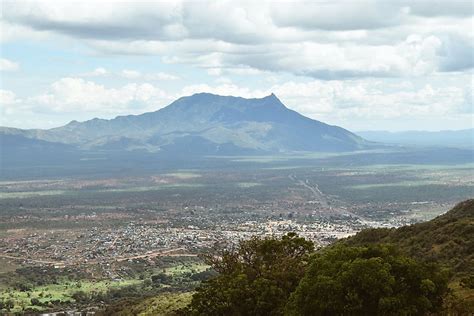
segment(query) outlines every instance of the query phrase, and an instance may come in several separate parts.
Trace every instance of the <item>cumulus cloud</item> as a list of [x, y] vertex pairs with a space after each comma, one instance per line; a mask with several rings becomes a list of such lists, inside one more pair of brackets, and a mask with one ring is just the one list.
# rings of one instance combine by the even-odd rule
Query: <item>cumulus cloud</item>
[[141, 84], [133, 83], [117, 88], [110, 88], [92, 81], [87, 81], [81, 78], [63, 78], [51, 84], [49, 90], [45, 93], [29, 98], [26, 102], [33, 107], [39, 108], [43, 112], [69, 113], [80, 112], [109, 116], [112, 115], [122, 114], [139, 113], [160, 107], [169, 97], [164, 91], [148, 83]]
[[409, 9], [411, 14], [430, 17], [437, 16], [472, 16], [474, 8], [472, 1], [468, 0], [444, 1], [446, 0], [433, 0], [429, 1], [405, 1], [405, 2]]
[[242, 87], [231, 83], [223, 83], [215, 86], [212, 86], [205, 84], [190, 85], [183, 88], [181, 92], [182, 95], [191, 95], [197, 93], [205, 92], [210, 93], [227, 96], [233, 96], [249, 98], [260, 98], [270, 94], [267, 90], [251, 89], [246, 87]]
[[14, 92], [7, 90], [0, 89], [0, 105], [10, 105], [15, 103], [18, 101]]
[[278, 3], [267, 1], [240, 2], [224, 1], [208, 1], [138, 2], [131, 6], [128, 2], [96, 1], [68, 2], [64, 1], [35, 1], [21, 2], [5, 1], [3, 19], [6, 24], [30, 29], [34, 32], [46, 32], [80, 39], [91, 48], [103, 54], [159, 55], [164, 62], [192, 64], [216, 75], [228, 74], [235, 70], [284, 72], [321, 79], [344, 79], [362, 77], [416, 76], [445, 71], [462, 71], [473, 67], [472, 54], [474, 37], [472, 33], [472, 5], [467, 1], [378, 1], [374, 0], [350, 1], [283, 1]]
[[5, 117], [13, 113], [17, 110], [21, 110], [24, 106], [22, 104], [22, 100], [18, 98], [14, 92], [9, 90], [1, 89], [0, 90], [0, 122], [4, 123], [4, 117]]
[[125, 69], [121, 71], [119, 75], [127, 79], [140, 79], [148, 81], [169, 81], [176, 80], [180, 79], [180, 77], [175, 75], [163, 72], [151, 73], [144, 73], [144, 74], [138, 71], [134, 70], [131, 70]]
[[446, 36], [442, 42], [439, 52], [440, 63], [439, 66], [441, 71], [460, 71], [474, 67], [474, 42], [465, 38], [458, 36]]
[[139, 72], [135, 70], [131, 70], [126, 69], [122, 70], [120, 74], [125, 78], [130, 79], [136, 79], [140, 77], [141, 77], [142, 74]]
[[4, 58], [0, 58], [0, 71], [15, 71], [19, 69], [19, 64], [10, 60]]
[[156, 81], [171, 81], [180, 79], [180, 77], [176, 75], [164, 72], [148, 73], [143, 73], [139, 71], [131, 69], [124, 69], [118, 72], [110, 71], [102, 67], [98, 67], [92, 71], [80, 74], [79, 77], [97, 77], [112, 76], [124, 78], [130, 80]]
[[[181, 96], [204, 92], [250, 98], [259, 98], [275, 93], [287, 107], [315, 119], [351, 128], [370, 129], [371, 123], [383, 120], [399, 121], [404, 122], [417, 120], [427, 122], [435, 120], [441, 121], [448, 119], [462, 118], [462, 123], [472, 119], [474, 85], [466, 79], [462, 85], [455, 81], [442, 79], [440, 84], [435, 81], [421, 85], [408, 81], [393, 80], [387, 84], [385, 79], [331, 80], [284, 81], [261, 88], [250, 87], [227, 80], [216, 80], [216, 84], [190, 84], [177, 91], [162, 90], [149, 83], [130, 83], [122, 86], [112, 87], [81, 78], [69, 77], [54, 81], [44, 93], [20, 100], [12, 91], [4, 90], [0, 91], [0, 103], [4, 121], [9, 117], [7, 124], [12, 124], [10, 118], [16, 118], [19, 112], [24, 117], [29, 117], [24, 113], [30, 113], [30, 117], [38, 116], [50, 119], [55, 117], [50, 126], [60, 125], [58, 118], [68, 117], [67, 121], [74, 119], [90, 119], [94, 117], [111, 118], [117, 115], [137, 114], [162, 108]], [[410, 128], [420, 128], [416, 125]], [[379, 125], [379, 129], [385, 125]]]
[[313, 81], [306, 83], [300, 83], [288, 82], [281, 85], [272, 86], [272, 90], [285, 101], [288, 106], [297, 111], [316, 119], [341, 122], [346, 122], [344, 125], [356, 122], [369, 122], [379, 120], [412, 120], [429, 121], [434, 118], [438, 119], [468, 114], [467, 107], [472, 108], [472, 99], [467, 101], [469, 90], [472, 94], [472, 87], [444, 86], [434, 86], [429, 84], [419, 87], [406, 87], [401, 86], [397, 89], [388, 90], [386, 85], [372, 79], [357, 82], [349, 81]]
[[272, 6], [271, 15], [276, 24], [282, 26], [309, 29], [336, 30], [349, 30], [372, 29], [382, 28], [395, 25], [400, 24], [410, 11], [408, 7], [404, 6], [399, 3], [393, 2], [371, 0], [349, 1], [336, 1], [293, 2], [287, 1], [276, 6]]
[[81, 74], [81, 76], [88, 77], [96, 77], [105, 76], [109, 74], [109, 71], [102, 67], [99, 67], [90, 72], [88, 72]]
[[337, 118], [342, 121], [356, 119], [364, 120], [379, 119], [417, 118], [431, 116], [441, 117], [448, 115], [466, 114], [472, 111], [472, 85], [468, 84], [464, 87], [451, 86], [435, 87], [429, 84], [419, 87], [415, 87], [406, 83], [393, 84], [389, 92], [385, 84], [375, 79], [369, 79], [360, 81], [331, 81], [313, 80], [306, 82], [298, 82], [290, 81], [280, 84], [276, 84], [266, 89], [251, 89], [227, 82], [214, 85], [199, 84], [187, 86], [181, 91], [181, 95], [190, 95], [194, 93], [205, 92], [223, 95], [240, 96], [251, 98], [258, 98], [274, 93], [290, 108], [310, 117], [321, 120]]

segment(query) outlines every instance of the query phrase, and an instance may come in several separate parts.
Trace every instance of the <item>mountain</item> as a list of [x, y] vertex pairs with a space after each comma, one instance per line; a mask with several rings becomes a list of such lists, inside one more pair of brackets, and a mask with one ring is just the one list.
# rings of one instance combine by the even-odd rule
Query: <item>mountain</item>
[[441, 131], [437, 131], [433, 132], [429, 131], [406, 131], [400, 132], [378, 131], [365, 131], [357, 132], [358, 135], [366, 139], [371, 141], [396, 144], [407, 145], [430, 146], [455, 147], [474, 148], [474, 129], [463, 129], [465, 130]]
[[0, 132], [3, 147], [11, 145], [8, 140], [13, 136], [18, 137], [18, 141], [27, 146], [36, 141], [35, 146], [40, 147], [47, 144], [59, 144], [68, 145], [81, 150], [167, 152], [177, 152], [200, 155], [213, 154], [238, 154], [299, 151], [322, 151], [331, 152], [350, 151], [369, 147], [370, 143], [358, 136], [342, 128], [326, 124], [306, 117], [285, 107], [281, 101], [273, 94], [263, 98], [251, 99], [215, 95], [207, 93], [201, 93], [181, 98], [164, 108], [157, 111], [138, 115], [119, 116], [110, 120], [96, 118], [85, 122], [73, 121], [64, 126], [45, 130], [25, 130], [9, 128], [2, 128]]

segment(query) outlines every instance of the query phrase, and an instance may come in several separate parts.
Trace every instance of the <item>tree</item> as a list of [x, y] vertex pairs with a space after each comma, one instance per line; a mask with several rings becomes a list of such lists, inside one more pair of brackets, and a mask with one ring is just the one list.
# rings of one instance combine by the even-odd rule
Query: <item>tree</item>
[[83, 291], [75, 291], [71, 296], [76, 302], [80, 303], [87, 302], [89, 299], [88, 295]]
[[424, 315], [441, 309], [444, 297], [447, 292], [447, 276], [434, 265], [423, 264], [399, 254], [393, 246], [380, 245], [367, 247], [352, 247], [345, 245], [337, 245], [316, 254], [306, 274], [291, 297], [286, 307], [286, 315]]
[[31, 305], [37, 305], [37, 306], [41, 305], [41, 301], [40, 303], [39, 299], [35, 298], [32, 298], [31, 301]]
[[313, 243], [302, 238], [293, 233], [289, 233], [280, 239], [268, 238], [263, 239], [255, 237], [249, 240], [241, 242], [235, 249], [221, 251], [217, 254], [209, 256], [205, 259], [219, 275], [202, 283], [193, 296], [192, 301], [183, 314], [192, 315], [281, 315], [287, 300], [291, 293], [295, 289], [303, 275], [310, 255], [313, 251], [314, 247]]
[[169, 284], [171, 283], [173, 279], [172, 276], [168, 275], [165, 273], [160, 273], [151, 276], [151, 281], [156, 285], [165, 284]]
[[11, 299], [9, 299], [4, 302], [4, 308], [8, 310], [6, 311], [10, 311], [10, 309], [14, 308], [15, 304], [15, 302]]

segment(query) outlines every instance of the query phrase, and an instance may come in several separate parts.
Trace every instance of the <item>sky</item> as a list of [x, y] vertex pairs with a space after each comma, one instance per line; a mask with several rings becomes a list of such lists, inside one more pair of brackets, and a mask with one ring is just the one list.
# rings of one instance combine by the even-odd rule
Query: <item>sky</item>
[[204, 92], [245, 97], [262, 97], [273, 93], [288, 107], [314, 119], [355, 131], [370, 130], [455, 130], [473, 127], [474, 22], [472, 1], [407, 0], [247, 1], [87, 1], [44, 1], [1, 0], [0, 35], [0, 125], [21, 128], [50, 128], [63, 125], [72, 120], [82, 121], [94, 118], [112, 118], [118, 115], [143, 113], [160, 109], [179, 97]]

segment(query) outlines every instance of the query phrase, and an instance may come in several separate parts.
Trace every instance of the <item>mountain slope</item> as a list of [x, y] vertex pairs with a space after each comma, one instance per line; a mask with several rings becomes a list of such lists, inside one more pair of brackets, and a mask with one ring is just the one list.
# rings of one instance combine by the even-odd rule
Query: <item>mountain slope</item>
[[451, 210], [444, 214], [430, 221], [402, 227], [395, 229], [370, 229], [364, 230], [347, 240], [348, 244], [355, 245], [384, 242], [397, 244], [410, 255], [416, 257], [422, 257], [428, 260], [433, 260], [451, 267], [457, 272], [464, 274], [474, 274], [474, 200], [469, 200], [460, 203]]
[[258, 99], [248, 99], [237, 97], [220, 96], [206, 93], [201, 93], [186, 97], [182, 97], [161, 110], [139, 115], [120, 116], [110, 120], [94, 119], [84, 122], [73, 121], [64, 126], [47, 130], [32, 130], [4, 129], [0, 130], [1, 134], [15, 134], [34, 139], [73, 145], [85, 150], [95, 149], [104, 150], [143, 150], [148, 152], [189, 150], [189, 143], [196, 144], [197, 154], [272, 152], [303, 151], [350, 151], [369, 147], [370, 143], [358, 136], [342, 128], [307, 118], [285, 107], [274, 94]]
[[474, 313], [474, 198], [458, 204], [450, 211], [430, 221], [402, 227], [395, 229], [370, 229], [364, 230], [344, 241], [349, 245], [358, 246], [370, 244], [387, 243], [394, 244], [407, 254], [419, 260], [438, 263], [450, 270], [452, 274], [450, 286], [458, 300], [452, 305], [457, 305], [456, 308], [463, 308], [461, 313], [465, 312], [464, 308]]

